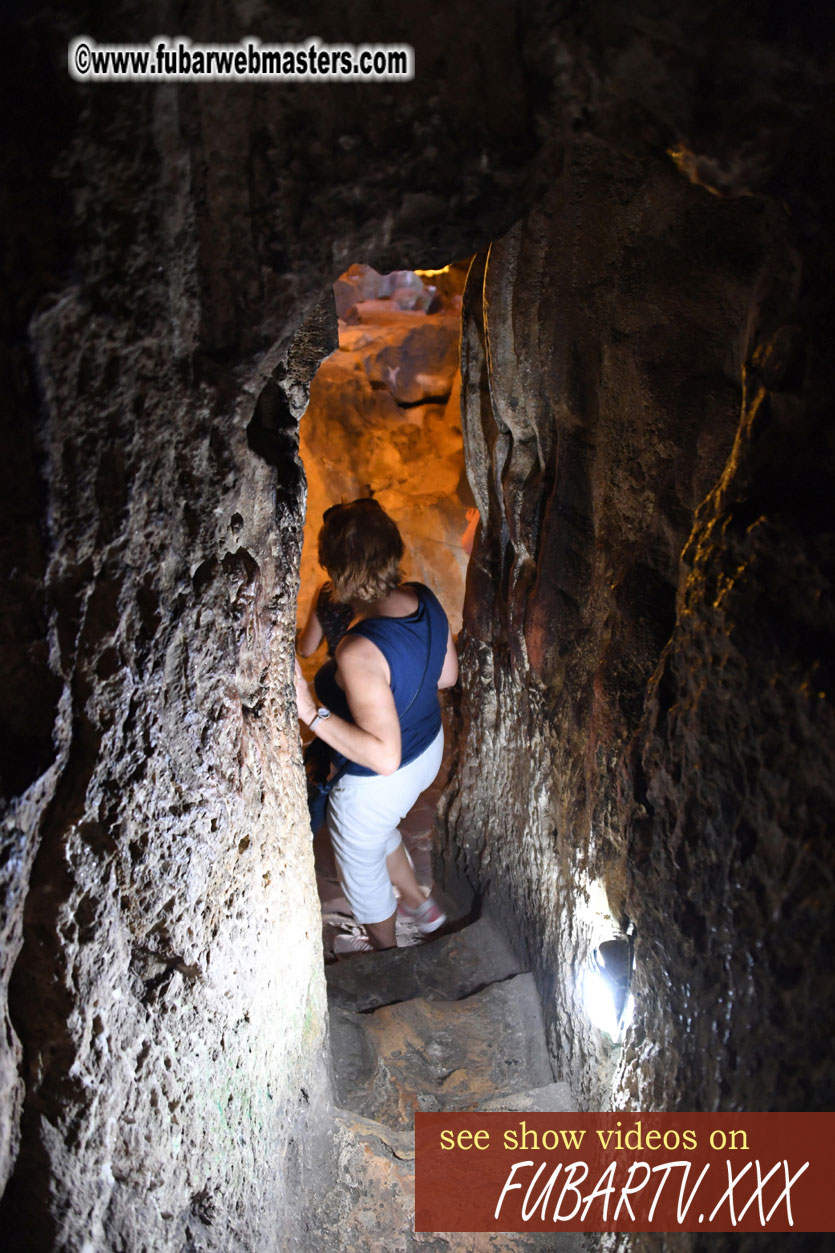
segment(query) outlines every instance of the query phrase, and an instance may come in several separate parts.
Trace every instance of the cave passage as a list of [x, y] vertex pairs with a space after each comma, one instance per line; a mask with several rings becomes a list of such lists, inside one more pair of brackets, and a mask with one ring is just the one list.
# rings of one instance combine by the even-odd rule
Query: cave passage
[[[398, 826], [420, 886], [437, 900], [448, 918], [443, 928], [424, 938], [414, 922], [397, 913], [397, 947], [383, 952], [337, 956], [336, 939], [363, 933], [342, 893], [326, 826], [314, 838], [316, 882], [320, 902], [328, 1000], [329, 1056], [336, 1110], [329, 1130], [343, 1160], [361, 1161], [362, 1197], [358, 1204], [374, 1210], [376, 1229], [391, 1238], [409, 1222], [408, 1207], [413, 1188], [408, 1146], [415, 1110], [481, 1108], [565, 1111], [576, 1107], [557, 1060], [550, 1055], [538, 988], [527, 962], [506, 943], [507, 919], [480, 917], [480, 902], [472, 891], [451, 895], [432, 880], [438, 861], [436, 822], [454, 766], [455, 696], [441, 692], [446, 749], [439, 774]], [[404, 575], [431, 586], [446, 609], [454, 634], [460, 638], [466, 569], [479, 517], [466, 476], [461, 425], [461, 375], [459, 348], [462, 296], [469, 265], [380, 275], [366, 266], [353, 266], [334, 284], [340, 347], [324, 361], [311, 385], [309, 407], [300, 422], [300, 449], [309, 482], [297, 637], [308, 679], [324, 656], [327, 640], [308, 653], [318, 633], [309, 620], [323, 575], [316, 562], [316, 539], [323, 512], [335, 502], [373, 494], [397, 522], [405, 541]], [[308, 771], [315, 770], [316, 740], [300, 722]], [[555, 1249], [574, 1249], [576, 1238], [558, 1236]], [[605, 1006], [601, 1025], [614, 1035], [617, 1028]]]
[[[93, 1249], [181, 1253], [415, 1247], [412, 1111], [510, 1099], [532, 1107], [641, 1111], [822, 1110], [834, 1106], [835, 800], [833, 446], [833, 6], [630, 3], [400, 6], [314, 4], [290, 23], [283, 6], [239, 4], [225, 22], [263, 39], [404, 40], [415, 47], [416, 78], [402, 82], [77, 82], [67, 74], [67, 39], [82, 32], [71, 4], [6, 15], [4, 80], [15, 103], [2, 144], [9, 257], [2, 286], [4, 407], [0, 429], [5, 597], [0, 652], [0, 1176], [3, 1236], [23, 1253]], [[434, 942], [325, 964], [293, 686], [293, 633], [320, 580], [310, 536], [328, 504], [372, 490], [403, 526], [413, 575], [439, 590], [461, 642], [448, 782], [437, 801], [435, 874], [450, 897], [477, 903], [478, 919]], [[583, 975], [609, 976], [635, 1017], [620, 1042], [588, 1014]], [[152, 19], [131, 1], [112, 10], [97, 37], [126, 42]], [[195, 40], [222, 33], [218, 16], [172, 5]], [[479, 514], [473, 560], [462, 552], [468, 508]]]
[[316, 539], [324, 509], [338, 501], [372, 493], [397, 522], [407, 547], [407, 576], [432, 585], [448, 612], [454, 635], [460, 630], [474, 500], [466, 478], [461, 428], [459, 344], [461, 297], [466, 277], [467, 262], [436, 271], [400, 271], [381, 276], [366, 265], [354, 265], [333, 285], [339, 326], [339, 348], [322, 363], [310, 387], [310, 403], [300, 423], [300, 448], [308, 486], [299, 604], [299, 621], [304, 622], [315, 590], [323, 576], [317, 562]]
[[[300, 451], [309, 485], [302, 557], [297, 640], [302, 640], [325, 575], [317, 561], [317, 536], [324, 510], [339, 501], [373, 494], [397, 522], [405, 543], [404, 576], [431, 586], [445, 608], [455, 636], [461, 627], [466, 569], [478, 518], [466, 476], [461, 428], [459, 343], [461, 300], [468, 262], [433, 270], [404, 270], [382, 275], [366, 265], [353, 265], [333, 284], [340, 346], [322, 363], [311, 385], [309, 406], [300, 422]], [[440, 795], [448, 777], [451, 743], [447, 724], [445, 757], [438, 777], [401, 824], [401, 833], [421, 884], [428, 891], [432, 882], [432, 829]], [[357, 932], [339, 885], [327, 831], [322, 829], [314, 842], [318, 887], [323, 916], [323, 944], [326, 961], [333, 958], [333, 938], [341, 932]], [[308, 681], [325, 658], [326, 643], [323, 639], [312, 654], [305, 640], [301, 665]], [[415, 925], [398, 919], [399, 945], [414, 943], [420, 938]], [[309, 771], [311, 734], [300, 723]]]

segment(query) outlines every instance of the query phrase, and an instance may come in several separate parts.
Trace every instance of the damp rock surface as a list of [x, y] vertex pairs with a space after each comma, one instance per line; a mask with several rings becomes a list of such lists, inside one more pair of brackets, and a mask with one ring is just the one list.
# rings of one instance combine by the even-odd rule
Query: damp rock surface
[[[319, 1196], [314, 1212], [320, 1231], [333, 1232], [338, 1248], [425, 1250], [574, 1250], [583, 1239], [576, 1233], [415, 1232], [420, 1223], [420, 1195], [415, 1197], [414, 1111], [464, 1110], [565, 1112], [576, 1108], [567, 1083], [553, 1080], [538, 996], [532, 977], [515, 963], [499, 931], [483, 917], [459, 930], [401, 950], [345, 958], [329, 968], [329, 1003], [335, 1099], [340, 1103], [334, 1126], [335, 1173], [328, 1190]], [[377, 963], [392, 1001], [377, 1009], [348, 1006], [356, 989], [373, 981]], [[484, 986], [475, 992], [470, 985], [476, 973]]]
[[522, 973], [460, 1001], [429, 1001], [421, 997], [361, 1014], [333, 1009], [331, 1017], [336, 1103], [394, 1126], [411, 1126], [415, 1110], [469, 1109], [493, 1098], [551, 1084], [553, 1077], [546, 1046], [538, 997], [532, 976]]

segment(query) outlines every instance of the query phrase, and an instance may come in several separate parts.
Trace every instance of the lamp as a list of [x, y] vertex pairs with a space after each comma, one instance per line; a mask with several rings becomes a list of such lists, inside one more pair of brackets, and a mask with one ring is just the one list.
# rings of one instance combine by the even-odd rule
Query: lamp
[[606, 1034], [616, 1043], [620, 1042], [624, 1031], [631, 1021], [634, 1005], [634, 1001], [630, 991], [634, 956], [633, 938], [634, 930], [632, 924], [625, 935], [607, 939], [597, 944], [591, 954], [584, 976], [583, 996], [586, 1012], [593, 1025]]

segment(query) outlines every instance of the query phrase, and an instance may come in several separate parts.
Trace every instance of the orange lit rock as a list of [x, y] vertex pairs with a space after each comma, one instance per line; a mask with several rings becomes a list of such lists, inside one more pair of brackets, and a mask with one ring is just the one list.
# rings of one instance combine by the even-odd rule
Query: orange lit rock
[[[467, 527], [467, 509], [472, 503], [464, 471], [460, 415], [460, 375], [458, 369], [459, 314], [454, 291], [444, 297], [453, 307], [434, 314], [399, 309], [394, 299], [377, 297], [354, 304], [349, 315], [360, 320], [350, 325], [340, 322], [339, 349], [323, 363], [311, 387], [309, 408], [302, 421], [300, 447], [308, 479], [308, 503], [299, 615], [305, 617], [313, 594], [323, 576], [316, 557], [316, 540], [323, 510], [336, 501], [373, 492], [399, 524], [407, 547], [406, 573], [432, 586], [444, 603], [455, 631], [460, 627], [467, 557], [460, 541]], [[355, 276], [354, 287], [364, 292], [384, 289], [388, 276], [379, 276], [376, 289], [368, 272]], [[398, 291], [413, 291], [400, 274]], [[342, 282], [362, 267], [351, 267]]]
[[458, 315], [440, 314], [426, 317], [412, 326], [396, 325], [376, 343], [363, 362], [371, 383], [383, 384], [400, 404], [413, 404], [429, 398], [439, 398], [449, 394], [458, 363]]

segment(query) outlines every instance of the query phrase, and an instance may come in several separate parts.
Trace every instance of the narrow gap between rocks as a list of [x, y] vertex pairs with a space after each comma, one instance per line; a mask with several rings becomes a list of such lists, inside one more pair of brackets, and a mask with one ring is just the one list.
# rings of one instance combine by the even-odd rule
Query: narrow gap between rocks
[[[423, 938], [415, 926], [398, 918], [396, 949], [337, 958], [333, 942], [340, 933], [362, 934], [342, 893], [326, 825], [315, 835], [314, 852], [328, 992], [329, 1056], [335, 1112], [331, 1131], [340, 1165], [317, 1217], [325, 1231], [333, 1223], [344, 1241], [348, 1232], [376, 1233], [387, 1240], [412, 1227], [414, 1203], [414, 1116], [417, 1111], [474, 1110], [566, 1111], [576, 1107], [567, 1082], [554, 1070], [536, 981], [522, 955], [511, 950], [499, 920], [482, 917], [470, 893], [453, 901], [436, 883], [432, 889], [449, 918], [440, 932]], [[317, 560], [317, 539], [324, 511], [336, 503], [373, 495], [398, 523], [406, 548], [404, 575], [431, 586], [441, 600], [457, 637], [461, 627], [467, 566], [479, 517], [466, 475], [461, 425], [460, 319], [467, 264], [436, 271], [403, 271], [381, 276], [366, 266], [353, 266], [334, 284], [340, 343], [312, 380], [309, 406], [300, 423], [300, 451], [309, 482], [296, 636], [308, 682], [328, 655], [325, 638], [310, 652], [319, 630], [310, 618], [325, 576]], [[433, 883], [435, 815], [454, 766], [451, 693], [443, 693], [445, 751], [440, 773], [399, 826], [420, 883], [428, 892]], [[316, 738], [300, 723], [309, 774], [315, 769]], [[548, 1237], [551, 1249], [575, 1249], [576, 1235]], [[542, 1237], [517, 1236], [514, 1248], [542, 1248]]]
[[[454, 635], [460, 631], [467, 563], [479, 517], [466, 477], [460, 415], [460, 309], [468, 262], [431, 270], [404, 270], [382, 275], [365, 265], [352, 265], [334, 284], [340, 346], [322, 364], [310, 388], [310, 403], [300, 425], [300, 451], [307, 476], [308, 494], [298, 611], [299, 639], [305, 676], [311, 682], [327, 654], [324, 640], [310, 653], [306, 628], [325, 574], [317, 560], [317, 537], [324, 511], [333, 504], [372, 494], [398, 523], [406, 548], [404, 574], [433, 588], [447, 612]], [[420, 797], [400, 828], [421, 885], [428, 890], [432, 882], [432, 831], [438, 801], [449, 776], [450, 736], [447, 724], [444, 762], [434, 785]], [[334, 935], [359, 931], [341, 891], [327, 830], [320, 829], [314, 844], [318, 888], [323, 914], [323, 945], [326, 961], [332, 960]], [[414, 925], [398, 921], [398, 944], [405, 947], [421, 939]], [[301, 726], [310, 771], [310, 734]]]

